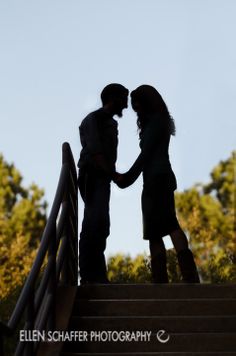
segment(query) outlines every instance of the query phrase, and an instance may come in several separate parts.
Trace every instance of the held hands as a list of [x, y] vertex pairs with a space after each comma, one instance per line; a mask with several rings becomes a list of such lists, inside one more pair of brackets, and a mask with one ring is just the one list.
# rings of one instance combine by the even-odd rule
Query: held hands
[[122, 189], [126, 188], [132, 184], [132, 181], [131, 183], [127, 173], [121, 174], [117, 172], [116, 171], [113, 177], [114, 184], [115, 183], [116, 183], [118, 187]]

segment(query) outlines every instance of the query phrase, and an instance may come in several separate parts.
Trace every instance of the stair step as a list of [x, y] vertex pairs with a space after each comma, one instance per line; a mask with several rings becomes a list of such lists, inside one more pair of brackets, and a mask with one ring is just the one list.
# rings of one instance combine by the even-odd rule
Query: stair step
[[[236, 352], [229, 352], [225, 351], [221, 352], [216, 351], [214, 352], [203, 352], [205, 353], [199, 352], [144, 352], [138, 352], [132, 353], [134, 352], [124, 353], [94, 353], [91, 355], [98, 356], [236, 356]], [[92, 354], [90, 353], [78, 353], [68, 352], [64, 352], [60, 355], [63, 356], [89, 356]]]
[[[131, 332], [140, 331], [152, 331], [150, 341], [105, 341], [91, 341], [88, 335], [88, 341], [72, 342], [65, 342], [61, 356], [129, 356], [146, 356], [150, 355], [163, 356], [236, 356], [236, 284], [179, 284], [162, 285], [152, 284], [135, 284], [87, 285], [78, 287], [72, 314], [68, 330], [78, 330], [90, 333], [97, 331], [112, 331], [116, 332], [123, 331]], [[165, 330], [170, 337], [168, 343], [162, 343], [157, 340], [156, 333], [160, 330]]]
[[203, 332], [236, 332], [236, 316], [159, 316], [147, 316], [139, 317], [141, 316], [109, 317], [98, 317], [94, 316], [88, 317], [76, 317], [72, 316], [69, 327], [70, 330], [81, 330], [85, 331], [102, 330], [115, 330], [119, 331], [124, 330], [134, 331], [139, 330], [143, 330], [154, 331], [162, 329], [173, 333], [177, 332], [181, 333], [190, 332], [194, 332], [198, 333]]
[[137, 315], [142, 316], [181, 315], [236, 315], [236, 298], [227, 300], [223, 299], [205, 299], [180, 299], [176, 300], [170, 299], [150, 299], [146, 300], [138, 299], [133, 300], [129, 299], [123, 300], [119, 299], [115, 300], [107, 299], [88, 300], [76, 299], [73, 310], [73, 316], [104, 316], [108, 315], [113, 316], [132, 316]]
[[167, 352], [181, 352], [223, 352], [226, 356], [225, 352], [235, 352], [236, 348], [236, 333], [195, 333], [177, 334], [170, 334], [170, 340], [166, 343], [161, 343], [156, 339], [156, 335], [154, 333], [149, 342], [77, 342], [66, 343], [64, 351], [78, 353], [95, 353], [123, 353], [121, 352], [132, 354], [132, 352], [138, 352], [142, 354], [146, 352], [157, 352], [165, 354]]
[[236, 284], [168, 284], [164, 285], [152, 284], [125, 284], [93, 285], [89, 285], [79, 286], [77, 292], [77, 298], [80, 299], [189, 299], [193, 298], [198, 299], [202, 298], [204, 299], [209, 298], [213, 299], [215, 298], [219, 299], [220, 298], [228, 299], [236, 298]]

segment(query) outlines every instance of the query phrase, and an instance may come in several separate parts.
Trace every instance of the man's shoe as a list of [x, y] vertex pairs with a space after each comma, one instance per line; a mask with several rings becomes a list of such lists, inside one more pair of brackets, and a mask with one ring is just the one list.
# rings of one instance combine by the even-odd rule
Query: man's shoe
[[89, 285], [93, 284], [91, 285], [98, 284], [109, 284], [111, 283], [107, 278], [104, 278], [100, 279], [89, 280], [81, 279], [80, 281], [80, 285]]

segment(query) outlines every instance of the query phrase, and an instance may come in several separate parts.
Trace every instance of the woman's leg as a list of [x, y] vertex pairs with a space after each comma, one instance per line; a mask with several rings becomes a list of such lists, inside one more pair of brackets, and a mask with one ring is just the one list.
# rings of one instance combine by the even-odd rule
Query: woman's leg
[[177, 254], [179, 265], [183, 279], [184, 282], [189, 283], [200, 283], [200, 282], [197, 269], [195, 263], [193, 255], [191, 251], [188, 246], [188, 242], [187, 238], [185, 234], [181, 228], [174, 230], [171, 234], [170, 234], [172, 242], [174, 246], [177, 253]]
[[156, 283], [168, 283], [168, 277], [166, 261], [166, 251], [164, 243], [162, 239], [157, 239], [159, 240], [150, 240], [149, 242], [151, 257], [151, 266], [153, 282]]
[[175, 249], [177, 253], [181, 251], [181, 250], [188, 249], [188, 241], [186, 236], [184, 232], [181, 228], [179, 228], [172, 232], [171, 232], [170, 236]]

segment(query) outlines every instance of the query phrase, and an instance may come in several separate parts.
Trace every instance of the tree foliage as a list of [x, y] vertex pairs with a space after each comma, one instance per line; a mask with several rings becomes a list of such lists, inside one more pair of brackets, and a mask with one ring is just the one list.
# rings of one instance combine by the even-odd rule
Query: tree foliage
[[24, 187], [22, 183], [23, 179], [20, 173], [13, 164], [10, 164], [5, 161], [2, 155], [0, 155], [0, 299], [4, 298], [8, 296], [22, 284], [28, 274], [35, 256], [46, 220], [46, 204], [43, 200], [44, 192], [34, 184], [27, 188]]
[[[145, 254], [140, 254], [133, 258], [129, 255], [118, 254], [108, 257], [108, 276], [109, 280], [113, 283], [149, 283], [152, 281], [151, 270], [150, 256], [148, 256], [144, 253]], [[167, 252], [167, 265], [169, 277], [169, 281], [172, 283], [178, 283], [181, 279], [179, 268], [178, 268], [176, 255], [174, 249], [169, 249]]]
[[113, 283], [144, 283], [150, 281], [151, 279], [149, 258], [144, 254], [137, 255], [133, 260], [130, 255], [117, 254], [109, 257], [108, 262], [108, 276], [109, 280]]
[[197, 263], [203, 280], [207, 282], [236, 282], [236, 247], [235, 224], [235, 186], [236, 152], [232, 152], [231, 156], [226, 160], [219, 163], [212, 171], [210, 175], [211, 181], [207, 184], [198, 184], [187, 190], [177, 194], [176, 199], [179, 218], [182, 226], [189, 236], [191, 245], [196, 257]]

